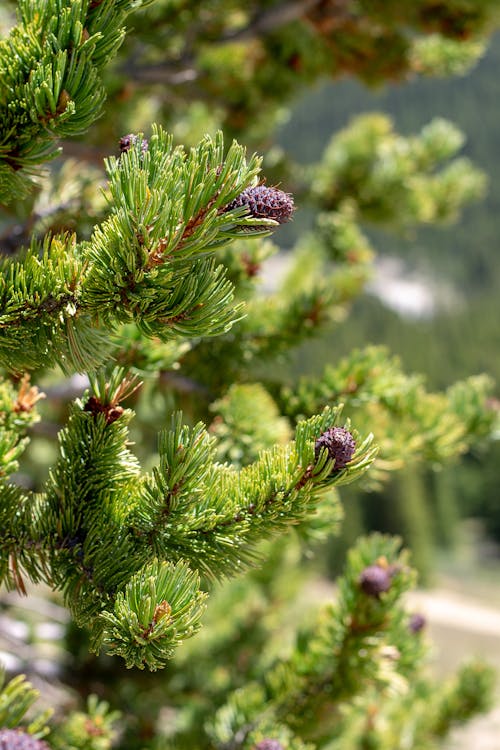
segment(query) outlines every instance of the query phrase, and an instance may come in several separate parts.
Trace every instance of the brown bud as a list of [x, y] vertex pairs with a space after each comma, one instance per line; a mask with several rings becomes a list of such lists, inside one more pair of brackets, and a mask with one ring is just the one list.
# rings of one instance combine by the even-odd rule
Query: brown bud
[[99, 399], [94, 396], [90, 396], [84, 407], [84, 411], [90, 412], [93, 416], [97, 416], [97, 414], [105, 414], [106, 424], [111, 424], [120, 418], [125, 410], [118, 404], [104, 404], [99, 401]]

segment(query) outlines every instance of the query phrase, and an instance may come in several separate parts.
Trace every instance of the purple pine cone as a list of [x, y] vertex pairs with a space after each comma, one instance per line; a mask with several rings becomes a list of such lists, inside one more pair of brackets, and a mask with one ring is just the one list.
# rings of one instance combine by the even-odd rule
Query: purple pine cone
[[417, 633], [421, 631], [426, 625], [426, 618], [422, 614], [418, 613], [411, 614], [410, 620], [408, 625], [408, 629], [413, 633]]
[[252, 750], [283, 750], [283, 745], [277, 740], [267, 738], [262, 740], [255, 745]]
[[[224, 213], [238, 207], [246, 206], [251, 217], [258, 218], [272, 219], [280, 224], [286, 223], [291, 217], [294, 210], [294, 205], [292, 196], [279, 189], [262, 185], [259, 185], [255, 187], [247, 188], [225, 207]], [[269, 229], [270, 227], [263, 226], [262, 229]], [[251, 227], [251, 229], [260, 229], [260, 227]]]
[[[138, 136], [134, 134], [128, 134], [120, 138], [119, 144], [120, 152], [124, 153], [130, 150], [130, 148], [136, 144], [138, 139]], [[141, 141], [141, 150], [143, 154], [148, 148], [148, 142], [144, 137]]]
[[334, 459], [335, 461], [332, 473], [343, 469], [351, 460], [355, 450], [356, 444], [351, 433], [347, 429], [339, 427], [332, 427], [325, 431], [315, 442], [315, 459], [318, 460], [322, 448], [326, 448], [330, 459]]
[[2, 728], [0, 731], [0, 750], [50, 750], [48, 745], [43, 741], [21, 730], [16, 729]]
[[359, 580], [359, 585], [363, 592], [369, 596], [376, 597], [378, 598], [380, 594], [388, 590], [391, 585], [391, 571], [376, 564], [365, 568], [360, 575]]

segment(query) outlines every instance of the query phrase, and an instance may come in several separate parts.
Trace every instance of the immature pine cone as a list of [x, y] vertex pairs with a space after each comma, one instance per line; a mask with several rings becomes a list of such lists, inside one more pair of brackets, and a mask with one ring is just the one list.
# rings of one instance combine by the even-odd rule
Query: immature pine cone
[[278, 740], [270, 739], [266, 738], [257, 743], [251, 750], [283, 750], [283, 746]]
[[[251, 217], [258, 218], [272, 219], [280, 224], [286, 223], [291, 218], [294, 208], [293, 197], [289, 194], [276, 188], [262, 185], [248, 188], [243, 191], [230, 203], [225, 207], [224, 212], [227, 212], [237, 207], [246, 206]], [[254, 226], [248, 229], [260, 229], [261, 227]], [[263, 229], [270, 228], [263, 225]]]
[[426, 618], [422, 614], [418, 613], [413, 613], [410, 618], [410, 620], [408, 625], [408, 629], [413, 633], [417, 633], [421, 631], [426, 625]]
[[334, 459], [335, 461], [332, 473], [336, 472], [344, 468], [352, 458], [355, 450], [356, 444], [351, 433], [347, 429], [339, 427], [332, 427], [322, 433], [315, 443], [315, 459], [318, 460], [322, 448], [327, 448], [329, 459]]
[[44, 741], [37, 739], [31, 735], [21, 730], [15, 729], [2, 728], [0, 731], [0, 750], [50, 750], [49, 746]]
[[[131, 147], [135, 145], [138, 139], [138, 136], [134, 134], [128, 134], [120, 138], [119, 144], [120, 152], [124, 153], [130, 150]], [[148, 150], [148, 141], [144, 137], [141, 141], [141, 150], [143, 154]]]
[[376, 564], [365, 568], [360, 575], [359, 580], [360, 587], [364, 593], [370, 596], [378, 598], [380, 594], [388, 590], [391, 585], [391, 571]]

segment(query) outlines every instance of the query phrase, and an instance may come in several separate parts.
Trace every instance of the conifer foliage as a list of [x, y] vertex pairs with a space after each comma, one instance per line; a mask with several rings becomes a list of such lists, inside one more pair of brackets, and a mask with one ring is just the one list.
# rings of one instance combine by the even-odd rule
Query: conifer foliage
[[[405, 374], [386, 350], [369, 347], [329, 366], [320, 378], [284, 383], [277, 376], [288, 352], [327, 324], [339, 322], [368, 277], [374, 253], [362, 223], [411, 226], [453, 220], [484, 188], [484, 176], [458, 154], [463, 136], [449, 123], [437, 120], [416, 136], [403, 137], [380, 115], [363, 118], [332, 139], [321, 163], [300, 175], [284, 160], [269, 167], [297, 187], [296, 200], [285, 185], [266, 184], [260, 157], [223, 137], [221, 126], [252, 145], [293, 90], [323, 74], [353, 73], [368, 81], [457, 68], [480, 55], [482, 35], [496, 22], [495, 2], [421, 0], [406, 9], [399, 3], [306, 2], [245, 4], [232, 0], [211, 3], [127, 0], [18, 0], [16, 18], [0, 44], [0, 201], [3, 205], [0, 274], [0, 574], [4, 588], [31, 596], [39, 583], [69, 609], [79, 646], [70, 654], [73, 676], [80, 673], [82, 644], [100, 658], [87, 656], [104, 700], [90, 694], [86, 707], [53, 722], [48, 713], [32, 714], [36, 691], [19, 675], [4, 680], [0, 694], [0, 748], [105, 750], [114, 744], [132, 749], [283, 750], [363, 748], [436, 747], [453, 725], [488, 706], [492, 673], [480, 663], [466, 666], [449, 685], [433, 686], [425, 675], [425, 619], [405, 609], [404, 595], [416, 578], [399, 540], [376, 535], [361, 539], [348, 558], [335, 603], [292, 628], [283, 609], [292, 602], [291, 580], [303, 581], [303, 550], [340, 527], [340, 486], [357, 481], [372, 486], [407, 462], [448, 460], [492, 433], [496, 420], [488, 377], [473, 378], [431, 394], [420, 377]], [[278, 249], [270, 237], [292, 218], [300, 199], [315, 206], [314, 224], [288, 255], [288, 272], [276, 289], [261, 292], [261, 268]], [[58, 156], [102, 114], [106, 91], [118, 115], [108, 127], [104, 118], [91, 132], [106, 145], [107, 157], [97, 168], [86, 161], [63, 163]], [[48, 459], [40, 471], [40, 429], [56, 425]], [[115, 62], [130, 12], [137, 30]], [[83, 373], [85, 385], [69, 398], [64, 393]], [[173, 133], [147, 119], [154, 108]], [[278, 613], [287, 637], [275, 639]], [[164, 110], [179, 100], [177, 120]]]

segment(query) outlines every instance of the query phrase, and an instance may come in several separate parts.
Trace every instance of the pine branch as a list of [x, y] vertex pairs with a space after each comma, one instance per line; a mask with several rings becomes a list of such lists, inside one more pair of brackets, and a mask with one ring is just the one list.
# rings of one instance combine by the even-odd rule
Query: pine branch
[[[408, 629], [408, 620], [401, 603], [402, 596], [413, 583], [414, 577], [407, 565], [406, 556], [398, 553], [399, 541], [376, 535], [359, 541], [350, 554], [345, 575], [340, 579], [338, 601], [320, 616], [314, 625], [301, 631], [289, 656], [277, 659], [267, 670], [261, 683], [251, 682], [231, 695], [228, 701], [217, 713], [211, 724], [211, 736], [217, 742], [231, 741], [228, 746], [236, 748], [248, 747], [246, 741], [250, 733], [264, 726], [285, 725], [303, 739], [321, 742], [333, 739], [342, 716], [343, 706], [351, 704], [375, 683], [381, 692], [386, 687], [395, 691], [399, 678], [398, 652], [391, 665], [389, 656], [385, 662], [381, 654], [395, 642], [399, 645], [416, 640]], [[422, 654], [420, 648], [413, 650], [412, 669], [420, 664]], [[378, 579], [367, 584], [367, 575], [375, 567]], [[410, 669], [407, 662], [403, 670]]]
[[109, 334], [99, 331], [93, 326], [89, 315], [80, 305], [80, 291], [85, 265], [80, 256], [74, 237], [64, 236], [45, 240], [41, 249], [35, 242], [22, 261], [4, 260], [0, 267], [0, 328], [2, 335], [0, 346], [0, 363], [10, 371], [20, 371], [58, 363], [65, 369], [82, 371], [86, 368], [95, 366], [109, 353], [111, 346]]
[[[51, 713], [50, 709], [43, 712], [38, 711], [29, 719], [26, 715], [40, 695], [25, 679], [24, 675], [18, 675], [6, 683], [3, 668], [0, 673], [0, 726], [9, 728], [22, 727], [29, 737], [38, 738], [45, 736], [48, 731], [47, 721]], [[15, 737], [11, 737], [9, 741], [16, 742]]]
[[36, 387], [30, 386], [29, 378], [26, 374], [19, 382], [17, 387], [12, 383], [6, 380], [0, 380], [0, 477], [5, 477], [16, 471], [18, 467], [18, 460], [27, 445], [27, 439], [25, 435], [28, 427], [37, 422], [39, 418], [35, 408], [38, 401], [44, 398], [44, 394], [40, 393]]
[[151, 476], [141, 477], [138, 462], [127, 448], [129, 413], [119, 404], [134, 388], [118, 369], [107, 382], [102, 376], [93, 380], [94, 394], [76, 404], [68, 423], [60, 435], [60, 459], [50, 473], [45, 493], [30, 505], [15, 488], [6, 487], [3, 497], [3, 526], [8, 530], [0, 546], [3, 554], [2, 573], [12, 585], [22, 589], [22, 573], [62, 591], [77, 623], [91, 627], [93, 647], [122, 655], [129, 665], [162, 667], [178, 641], [196, 631], [203, 607], [197, 570], [211, 577], [234, 574], [255, 558], [257, 544], [269, 535], [279, 533], [311, 515], [317, 506], [320, 495], [329, 488], [357, 479], [373, 461], [375, 451], [370, 446], [370, 438], [355, 444], [341, 464], [336, 448], [319, 450], [318, 437], [335, 426], [341, 412], [329, 409], [297, 427], [295, 442], [263, 453], [258, 460], [239, 472], [214, 463], [215, 445], [201, 424], [189, 431], [178, 416], [171, 431], [162, 433], [160, 444], [160, 465]]
[[314, 440], [336, 423], [340, 410], [325, 409], [323, 414], [298, 425], [295, 443], [263, 452], [257, 461], [238, 472], [224, 465], [211, 464], [215, 453], [215, 444], [199, 423], [192, 431], [182, 428], [179, 418], [172, 432], [162, 434], [160, 446], [161, 465], [147, 481], [145, 495], [137, 510], [136, 533], [146, 541], [159, 558], [184, 559], [208, 576], [232, 575], [254, 559], [258, 542], [270, 534], [282, 532], [290, 525], [299, 523], [315, 511], [321, 494], [329, 488], [353, 481], [363, 473], [373, 460], [374, 452], [368, 439], [360, 443], [355, 455], [345, 470], [332, 472], [331, 460], [325, 455], [320, 461], [314, 453]]
[[470, 443], [493, 433], [498, 419], [497, 410], [490, 405], [492, 382], [486, 377], [471, 378], [454, 386], [444, 393], [430, 393], [426, 391], [422, 377], [403, 373], [398, 358], [389, 359], [385, 348], [370, 347], [364, 350], [357, 350], [333, 367], [328, 365], [320, 379], [302, 378], [296, 388], [283, 388], [281, 395], [281, 404], [284, 412], [290, 417], [301, 418], [305, 415], [319, 411], [325, 404], [343, 402], [346, 410], [358, 424], [379, 422], [385, 424], [385, 436], [376, 436], [380, 449], [380, 459], [375, 470], [381, 480], [387, 470], [396, 469], [411, 461], [442, 462], [464, 451]]
[[121, 714], [116, 711], [110, 711], [109, 704], [104, 701], [99, 701], [95, 695], [88, 696], [87, 711], [73, 711], [54, 728], [49, 727], [52, 711], [49, 709], [42, 712], [39, 708], [33, 709], [40, 696], [39, 691], [34, 689], [23, 675], [19, 675], [6, 682], [3, 670], [0, 676], [0, 740], [5, 747], [14, 748], [26, 748], [30, 750], [49, 750], [49, 746], [42, 738], [50, 734], [50, 748], [65, 750], [69, 748], [84, 747], [88, 750], [104, 750], [109, 747], [115, 736], [114, 725]]
[[456, 219], [464, 204], [483, 196], [485, 187], [485, 175], [466, 159], [454, 158], [464, 143], [464, 137], [460, 130], [444, 119], [437, 118], [423, 128], [417, 136], [403, 137], [395, 132], [390, 118], [381, 114], [370, 114], [357, 117], [349, 126], [335, 135], [325, 150], [322, 161], [311, 172], [311, 189], [315, 199], [324, 211], [343, 211], [346, 203], [358, 220], [391, 227], [402, 226], [407, 228], [423, 224], [447, 222]]
[[[246, 27], [225, 34], [222, 39], [223, 42], [248, 41], [264, 34], [267, 34], [296, 19], [307, 15], [309, 11], [320, 4], [320, 0], [296, 0], [291, 2], [284, 2], [267, 9], [261, 11], [252, 18]], [[341, 4], [345, 4], [345, 0], [341, 0]]]
[[431, 720], [431, 733], [437, 737], [443, 737], [447, 735], [451, 728], [466, 721], [477, 713], [488, 710], [491, 706], [491, 694], [495, 681], [495, 676], [491, 669], [481, 662], [474, 662], [464, 665], [455, 676], [448, 681], [436, 703]]
[[46, 238], [41, 249], [34, 242], [24, 258], [15, 262], [4, 258], [0, 278], [0, 329], [5, 333], [0, 344], [0, 363], [14, 371], [59, 363], [66, 371], [91, 369], [109, 357], [114, 345], [112, 334], [120, 324], [134, 322], [143, 334], [164, 341], [181, 337], [213, 336], [226, 331], [241, 316], [241, 305], [232, 305], [233, 288], [222, 266], [215, 263], [215, 251], [254, 227], [253, 237], [258, 237], [279, 225], [274, 213], [251, 215], [252, 207], [243, 202], [233, 208], [232, 202], [256, 179], [260, 160], [254, 155], [247, 165], [244, 149], [234, 142], [225, 154], [221, 133], [213, 140], [207, 137], [188, 153], [181, 147], [173, 148], [172, 139], [159, 128], [154, 130], [148, 149], [144, 151], [140, 137], [133, 148], [107, 162], [110, 183], [110, 217], [95, 229], [89, 243], [78, 243], [73, 235]]
[[[229, 43], [250, 41], [272, 32], [293, 21], [306, 15], [308, 11], [319, 5], [319, 0], [295, 0], [291, 2], [285, 2], [270, 8], [260, 9], [249, 21], [247, 25], [239, 29], [226, 31], [214, 42], [223, 45]], [[186, 53], [174, 63], [163, 62], [156, 64], [141, 65], [133, 58], [123, 65], [122, 70], [127, 77], [142, 84], [166, 84], [176, 86], [195, 81], [200, 75], [200, 71], [196, 68], [196, 56], [194, 52]]]
[[60, 0], [49, 0], [41, 10], [29, 0], [19, 2], [19, 24], [11, 32], [8, 38], [0, 43], [0, 68], [2, 72], [0, 92], [1, 129], [3, 146], [0, 156], [0, 201], [7, 202], [26, 193], [40, 164], [54, 157], [58, 153], [55, 138], [72, 136], [85, 131], [99, 114], [105, 97], [101, 76], [103, 68], [115, 54], [123, 39], [122, 23], [129, 12], [141, 4], [131, 0], [113, 3], [108, 0], [97, 4], [82, 0], [75, 2]]

